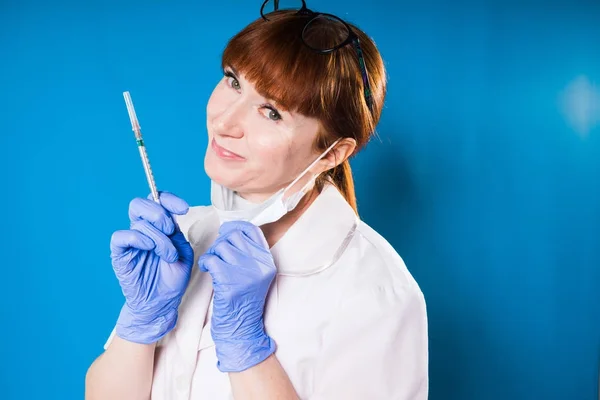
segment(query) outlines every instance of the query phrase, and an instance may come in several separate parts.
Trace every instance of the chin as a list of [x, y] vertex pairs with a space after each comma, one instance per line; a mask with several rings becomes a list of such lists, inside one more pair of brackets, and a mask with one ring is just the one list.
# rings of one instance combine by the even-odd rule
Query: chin
[[218, 184], [235, 191], [240, 187], [240, 177], [232, 169], [225, 166], [216, 159], [212, 153], [211, 155], [209, 149], [204, 160], [204, 169], [206, 174], [210, 179]]

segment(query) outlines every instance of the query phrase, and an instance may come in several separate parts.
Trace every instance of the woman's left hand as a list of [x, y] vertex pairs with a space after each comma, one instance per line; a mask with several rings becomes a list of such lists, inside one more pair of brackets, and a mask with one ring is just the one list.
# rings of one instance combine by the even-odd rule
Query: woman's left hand
[[275, 352], [275, 343], [264, 331], [263, 315], [266, 297], [270, 286], [276, 274], [276, 268], [266, 240], [261, 230], [251, 223], [241, 221], [225, 222], [221, 227], [218, 237], [212, 247], [198, 259], [199, 269], [212, 275], [214, 295], [211, 333], [216, 346], [219, 370], [223, 372], [239, 372], [259, 364]]

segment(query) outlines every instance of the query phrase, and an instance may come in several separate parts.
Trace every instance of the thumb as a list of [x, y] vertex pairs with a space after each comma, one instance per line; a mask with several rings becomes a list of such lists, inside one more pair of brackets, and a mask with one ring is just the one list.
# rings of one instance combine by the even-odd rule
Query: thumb
[[229, 221], [222, 224], [219, 231], [219, 235], [225, 235], [231, 232], [231, 231], [238, 230], [242, 232], [252, 241], [258, 246], [267, 249], [269, 248], [268, 244], [264, 235], [261, 229], [257, 226], [249, 222], [245, 221]]
[[179, 197], [169, 192], [159, 192], [159, 200], [161, 205], [168, 211], [173, 214], [180, 215], [184, 215], [189, 211], [189, 206], [187, 202]]

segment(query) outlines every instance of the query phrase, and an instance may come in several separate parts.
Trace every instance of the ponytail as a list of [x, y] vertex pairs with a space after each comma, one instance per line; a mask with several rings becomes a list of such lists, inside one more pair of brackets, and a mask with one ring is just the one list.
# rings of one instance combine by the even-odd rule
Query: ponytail
[[331, 181], [336, 188], [338, 189], [357, 215], [358, 213], [354, 182], [349, 161], [345, 160], [341, 164], [330, 170], [325, 175], [325, 180], [317, 181], [317, 185], [320, 191], [327, 180]]

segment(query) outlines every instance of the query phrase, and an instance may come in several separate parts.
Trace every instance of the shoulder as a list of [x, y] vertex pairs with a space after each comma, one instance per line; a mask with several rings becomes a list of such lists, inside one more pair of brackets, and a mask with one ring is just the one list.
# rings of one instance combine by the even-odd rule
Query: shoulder
[[374, 363], [390, 357], [395, 358], [388, 365], [398, 368], [407, 362], [397, 360], [412, 358], [408, 364], [420, 365], [427, 360], [428, 320], [425, 298], [419, 286], [407, 268], [403, 260], [389, 242], [361, 220], [354, 233], [352, 240], [339, 260], [336, 270], [343, 278], [343, 282], [338, 303], [329, 326], [329, 334], [332, 340], [351, 346], [361, 340], [370, 343], [377, 343], [379, 350], [374, 353]]
[[402, 259], [388, 241], [363, 222], [359, 222], [351, 241], [340, 260], [335, 272], [344, 278], [344, 289], [338, 306], [333, 314], [323, 338], [320, 362], [315, 381], [315, 394], [320, 398], [345, 398], [426, 399], [428, 394], [428, 324], [424, 297], [416, 282], [411, 275]]
[[362, 298], [361, 301], [374, 302], [384, 302], [393, 308], [397, 306], [405, 306], [407, 302], [415, 304], [424, 302], [424, 296], [418, 284], [407, 267], [403, 259], [387, 240], [363, 221], [359, 221], [353, 238], [340, 260], [345, 259], [345, 267], [350, 266], [351, 272], [348, 284], [345, 290], [349, 296]]

